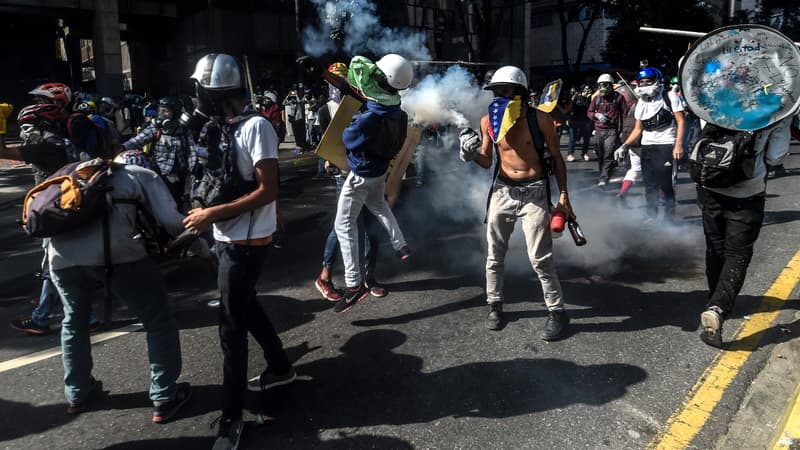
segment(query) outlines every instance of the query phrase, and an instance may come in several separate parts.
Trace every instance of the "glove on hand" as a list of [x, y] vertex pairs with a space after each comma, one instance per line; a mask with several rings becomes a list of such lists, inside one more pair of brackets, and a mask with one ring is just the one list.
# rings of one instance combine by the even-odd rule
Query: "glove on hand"
[[610, 122], [609, 118], [604, 114], [602, 113], [595, 113], [595, 116], [594, 116], [596, 120], [604, 124], [606, 124]]
[[7, 127], [6, 125], [7, 119], [11, 114], [13, 110], [13, 105], [6, 103], [0, 103], [0, 135], [5, 135], [7, 131]]
[[624, 144], [623, 144], [615, 150], [614, 155], [615, 159], [618, 161], [624, 161], [627, 155], [628, 149], [628, 145]]
[[479, 155], [481, 146], [481, 141], [480, 137], [476, 131], [470, 128], [462, 128], [459, 134], [460, 152], [459, 156], [463, 161], [468, 162], [477, 159]]

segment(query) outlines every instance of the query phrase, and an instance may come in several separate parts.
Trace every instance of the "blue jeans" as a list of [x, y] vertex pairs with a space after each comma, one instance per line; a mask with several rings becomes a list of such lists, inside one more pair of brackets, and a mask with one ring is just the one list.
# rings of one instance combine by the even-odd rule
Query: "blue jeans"
[[[43, 281], [38, 306], [31, 312], [31, 318], [34, 323], [41, 327], [48, 327], [50, 323], [49, 317], [54, 303], [58, 298], [58, 293], [52, 282], [50, 275], [47, 251], [48, 241], [46, 237], [43, 241], [43, 247], [45, 251], [41, 267]], [[89, 323], [94, 323], [98, 320], [92, 308], [90, 311]]]
[[219, 326], [220, 341], [223, 354], [223, 376], [222, 413], [225, 418], [238, 419], [242, 417], [247, 380], [248, 360], [248, 332], [252, 335], [261, 347], [269, 371], [276, 374], [283, 374], [292, 366], [285, 352], [281, 341], [269, 318], [258, 302], [255, 286], [262, 271], [269, 250], [269, 246], [249, 246], [217, 241], [215, 248], [219, 263], [218, 270], [218, 287], [220, 291]]
[[[361, 262], [362, 268], [365, 272], [374, 270], [377, 259], [378, 249], [377, 232], [375, 219], [369, 214], [362, 211], [359, 217], [357, 226], [364, 233], [359, 233], [359, 247], [364, 249], [363, 258]], [[326, 239], [323, 256], [323, 266], [329, 269], [333, 267], [339, 245], [338, 238], [334, 227], [329, 234]], [[336, 192], [337, 204], [344, 183], [345, 177], [341, 176], [336, 176]]]
[[[110, 286], [113, 298], [122, 300], [145, 326], [151, 376], [149, 395], [152, 401], [169, 401], [176, 393], [176, 383], [181, 371], [181, 351], [177, 326], [167, 305], [167, 290], [157, 265], [149, 257], [135, 262], [115, 265], [112, 272]], [[52, 271], [52, 280], [62, 298], [64, 313], [61, 334], [62, 355], [66, 398], [71, 405], [85, 400], [92, 387], [91, 374], [93, 363], [88, 329], [91, 301], [97, 282], [105, 280], [105, 269], [101, 266], [76, 266]]]

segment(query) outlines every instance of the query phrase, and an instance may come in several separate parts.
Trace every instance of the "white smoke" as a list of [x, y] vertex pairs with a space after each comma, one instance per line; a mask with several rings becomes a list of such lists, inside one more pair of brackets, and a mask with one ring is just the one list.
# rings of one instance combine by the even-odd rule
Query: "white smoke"
[[422, 127], [435, 123], [462, 128], [469, 126], [477, 127], [481, 116], [487, 113], [487, 108], [492, 99], [492, 94], [482, 89], [471, 74], [461, 66], [452, 66], [443, 74], [432, 74], [427, 76], [414, 86], [406, 91], [402, 98], [402, 106], [409, 116], [409, 122]]
[[426, 44], [426, 35], [409, 30], [397, 29], [383, 26], [380, 22], [377, 13], [377, 6], [368, 0], [310, 0], [316, 8], [319, 19], [319, 27], [306, 27], [303, 32], [303, 42], [305, 53], [316, 57], [336, 50], [336, 42], [330, 37], [333, 30], [343, 33], [342, 50], [351, 55], [362, 54], [367, 51], [377, 55], [389, 53], [397, 53], [414, 60], [430, 60], [431, 56]]

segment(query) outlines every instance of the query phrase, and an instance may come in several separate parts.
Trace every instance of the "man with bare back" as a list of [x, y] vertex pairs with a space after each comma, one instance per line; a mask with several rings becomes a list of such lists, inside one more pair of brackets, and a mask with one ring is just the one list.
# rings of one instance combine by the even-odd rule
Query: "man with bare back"
[[490, 330], [500, 330], [505, 324], [502, 308], [503, 296], [504, 260], [516, 221], [521, 220], [530, 262], [539, 278], [549, 314], [541, 338], [545, 340], [555, 340], [564, 336], [569, 319], [565, 311], [561, 286], [553, 263], [550, 225], [551, 215], [545, 152], [545, 148], [538, 148], [533, 142], [544, 141], [552, 151], [552, 167], [560, 193], [558, 203], [552, 212], [562, 212], [567, 219], [575, 219], [568, 197], [566, 167], [561, 154], [552, 119], [548, 114], [529, 108], [523, 99], [527, 98], [527, 78], [518, 67], [506, 66], [497, 70], [486, 88], [496, 95], [489, 108], [489, 113], [481, 119], [480, 134], [472, 129], [462, 129], [459, 136], [461, 160], [474, 161], [483, 168], [493, 167], [493, 146], [499, 159], [491, 191], [487, 213], [487, 235], [488, 251], [486, 267], [488, 314], [486, 325]]

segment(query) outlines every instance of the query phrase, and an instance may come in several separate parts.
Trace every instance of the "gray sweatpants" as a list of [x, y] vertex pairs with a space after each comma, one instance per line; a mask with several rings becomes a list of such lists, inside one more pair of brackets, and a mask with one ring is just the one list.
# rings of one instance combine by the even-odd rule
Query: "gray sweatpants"
[[562, 289], [553, 263], [552, 252], [552, 241], [550, 229], [550, 215], [547, 202], [545, 181], [538, 181], [525, 186], [509, 186], [498, 179], [493, 188], [487, 223], [487, 235], [488, 251], [486, 267], [487, 293], [487, 303], [503, 302], [503, 288], [505, 265], [504, 261], [511, 235], [517, 220], [521, 218], [529, 260], [540, 281], [548, 310], [563, 310]]
[[364, 205], [377, 219], [388, 233], [393, 249], [398, 250], [406, 244], [403, 234], [384, 196], [385, 186], [385, 174], [378, 177], [364, 178], [351, 171], [346, 178], [338, 201], [335, 228], [344, 263], [346, 287], [358, 287], [362, 283], [358, 257], [359, 253], [357, 219]]

